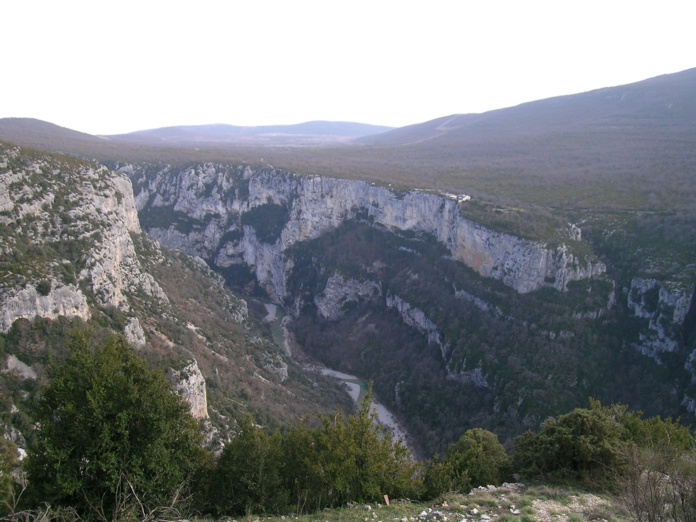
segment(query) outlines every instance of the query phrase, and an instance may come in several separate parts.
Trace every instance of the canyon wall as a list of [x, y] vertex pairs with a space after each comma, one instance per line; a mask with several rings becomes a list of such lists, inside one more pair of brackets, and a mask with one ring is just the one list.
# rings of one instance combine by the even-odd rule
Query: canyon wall
[[[362, 219], [393, 230], [430, 234], [447, 247], [452, 256], [485, 277], [498, 279], [522, 294], [550, 286], [562, 291], [569, 282], [590, 278], [605, 273], [606, 267], [596, 259], [580, 259], [564, 244], [552, 246], [487, 229], [462, 217], [459, 207], [468, 203], [442, 195], [415, 191], [396, 193], [386, 188], [360, 181], [296, 175], [285, 171], [239, 167], [225, 167], [208, 164], [176, 171], [166, 168], [156, 173], [146, 173], [129, 166], [122, 168], [133, 179], [140, 216], [153, 216], [152, 220], [143, 219], [148, 232], [163, 244], [203, 257], [220, 268], [243, 263], [254, 267], [257, 279], [276, 300], [282, 302], [287, 296], [285, 278], [290, 260], [286, 253], [295, 243], [315, 238], [351, 219]], [[281, 227], [274, 236], [259, 237], [258, 227], [245, 225], [244, 215], [254, 211], [263, 219], [263, 208], [280, 209], [286, 213]], [[569, 229], [568, 237], [574, 236], [575, 229]], [[169, 221], [155, 218], [169, 215]]]

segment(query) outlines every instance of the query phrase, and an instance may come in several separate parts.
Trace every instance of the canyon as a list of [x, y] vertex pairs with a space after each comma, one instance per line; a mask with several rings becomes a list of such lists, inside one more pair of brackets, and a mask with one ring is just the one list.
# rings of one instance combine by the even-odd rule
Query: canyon
[[[375, 395], [410, 433], [421, 455], [439, 453], [470, 427], [493, 430], [505, 444], [545, 419], [587, 404], [588, 397], [657, 415], [678, 417], [688, 425], [696, 421], [696, 325], [694, 244], [694, 121], [696, 78], [693, 70], [642, 82], [526, 104], [481, 115], [458, 115], [333, 144], [254, 144], [223, 140], [162, 143], [156, 136], [96, 137], [30, 119], [0, 119], [0, 180], [0, 346], [7, 357], [4, 378], [12, 408], [1, 417], [8, 427], [23, 417], [33, 381], [43, 381], [49, 357], [62, 357], [74, 327], [122, 334], [154, 365], [164, 369], [208, 431], [212, 446], [224, 444], [238, 419], [248, 414], [269, 429], [287, 425], [307, 414], [353, 407], [345, 392], [317, 374], [307, 375], [302, 365], [316, 363], [372, 383]], [[264, 321], [269, 301], [285, 310], [281, 335]], [[171, 129], [172, 136], [192, 129]]]

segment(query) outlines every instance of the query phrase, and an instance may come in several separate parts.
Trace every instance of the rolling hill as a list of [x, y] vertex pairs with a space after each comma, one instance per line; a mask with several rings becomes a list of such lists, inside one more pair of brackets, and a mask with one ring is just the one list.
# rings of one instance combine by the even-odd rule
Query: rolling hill
[[606, 130], [618, 133], [638, 133], [671, 132], [677, 134], [692, 135], [696, 126], [696, 68], [684, 72], [662, 76], [623, 86], [605, 88], [581, 94], [556, 97], [480, 114], [451, 115], [424, 123], [396, 129], [373, 136], [368, 136], [358, 139], [358, 143], [371, 146], [405, 146], [428, 142], [432, 145], [460, 146], [468, 143], [505, 142], [516, 138], [540, 136], [546, 136], [552, 133], [577, 133]]

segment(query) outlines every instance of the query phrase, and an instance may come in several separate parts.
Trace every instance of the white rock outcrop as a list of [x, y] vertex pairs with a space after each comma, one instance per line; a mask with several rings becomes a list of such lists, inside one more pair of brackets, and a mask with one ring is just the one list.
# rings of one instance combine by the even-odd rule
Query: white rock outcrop
[[205, 380], [195, 359], [181, 370], [174, 372], [175, 390], [183, 399], [189, 405], [191, 414], [195, 419], [199, 420], [208, 418], [207, 402], [207, 396]]
[[35, 380], [38, 378], [38, 374], [36, 372], [32, 367], [21, 361], [14, 355], [9, 355], [6, 360], [6, 369], [1, 371], [9, 373], [13, 373], [19, 376], [23, 379]]
[[437, 326], [432, 320], [430, 320], [422, 310], [413, 306], [400, 297], [395, 295], [387, 295], [386, 300], [387, 307], [396, 309], [399, 313], [404, 323], [415, 328], [426, 336], [429, 343], [437, 345], [440, 348], [443, 359], [446, 360], [447, 356], [448, 345], [444, 342], [442, 334], [438, 331]]
[[21, 290], [11, 289], [0, 303], [0, 332], [7, 333], [16, 319], [27, 319], [32, 320], [38, 317], [56, 319], [60, 316], [73, 318], [77, 317], [86, 321], [90, 318], [91, 312], [85, 295], [75, 285], [60, 286], [52, 289], [48, 295], [40, 295], [32, 284]]
[[145, 334], [141, 326], [139, 321], [136, 317], [132, 317], [129, 321], [124, 328], [124, 336], [126, 341], [137, 348], [143, 347], [146, 343]]
[[637, 348], [643, 353], [659, 361], [659, 354], [666, 352], [675, 352], [680, 348], [675, 329], [683, 324], [689, 311], [692, 301], [693, 289], [690, 293], [678, 287], [668, 288], [664, 282], [654, 279], [633, 278], [628, 293], [627, 304], [635, 316], [648, 320], [647, 329], [640, 333], [640, 343]]

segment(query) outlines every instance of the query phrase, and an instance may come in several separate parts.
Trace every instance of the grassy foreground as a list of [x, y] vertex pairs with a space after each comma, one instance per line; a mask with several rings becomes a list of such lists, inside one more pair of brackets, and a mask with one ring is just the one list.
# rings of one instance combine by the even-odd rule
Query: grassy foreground
[[251, 515], [235, 519], [240, 522], [254, 522], [286, 520], [305, 522], [408, 522], [433, 521], [452, 522], [464, 520], [479, 521], [535, 522], [551, 521], [566, 522], [595, 521], [618, 522], [633, 520], [616, 497], [586, 492], [578, 489], [545, 485], [531, 486], [520, 484], [505, 484], [501, 487], [477, 488], [467, 495], [453, 493], [444, 495], [434, 502], [422, 503], [405, 500], [393, 500], [389, 504], [354, 504], [343, 508], [327, 509], [315, 514], [299, 516], [265, 517]]

